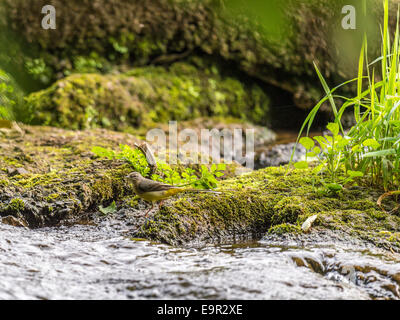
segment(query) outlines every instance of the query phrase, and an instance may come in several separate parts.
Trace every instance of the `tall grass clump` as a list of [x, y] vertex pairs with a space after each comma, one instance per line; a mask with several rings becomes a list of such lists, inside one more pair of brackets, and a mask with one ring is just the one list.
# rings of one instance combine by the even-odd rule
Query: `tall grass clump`
[[[389, 7], [388, 0], [384, 1], [384, 20], [382, 30], [381, 56], [372, 62], [368, 64], [367, 39], [365, 35], [358, 63], [358, 74], [356, 78], [348, 81], [332, 89], [329, 88], [317, 66], [315, 68], [326, 94], [316, 106], [312, 109], [302, 126], [298, 140], [308, 151], [308, 156], [318, 157], [319, 165], [314, 169], [314, 173], [327, 177], [330, 186], [334, 189], [340, 189], [343, 184], [357, 179], [361, 182], [384, 188], [386, 190], [399, 188], [400, 182], [400, 77], [399, 59], [400, 55], [399, 40], [399, 14], [397, 14], [397, 26], [394, 35], [390, 36], [389, 23]], [[299, 138], [304, 130], [308, 133], [320, 106], [328, 101], [334, 115], [334, 121], [328, 125], [329, 135], [311, 138]], [[336, 94], [337, 89], [354, 81], [357, 85], [357, 95], [353, 98], [344, 97]], [[343, 129], [341, 119], [345, 111], [351, 108], [354, 112], [355, 125], [347, 131]], [[307, 167], [307, 161], [295, 164], [297, 168]], [[343, 102], [340, 107], [335, 104], [339, 101]]]

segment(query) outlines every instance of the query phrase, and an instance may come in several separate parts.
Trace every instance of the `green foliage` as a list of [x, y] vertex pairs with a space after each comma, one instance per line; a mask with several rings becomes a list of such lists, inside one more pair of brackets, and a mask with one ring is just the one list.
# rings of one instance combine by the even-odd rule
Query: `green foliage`
[[[385, 0], [384, 5], [384, 22], [382, 30], [383, 35], [381, 56], [371, 63], [368, 62], [367, 47], [367, 40], [365, 36], [358, 63], [359, 69], [357, 78], [348, 81], [330, 90], [316, 66], [316, 70], [326, 93], [325, 97], [313, 108], [303, 125], [300, 133], [307, 127], [308, 132], [317, 112], [323, 103], [329, 101], [336, 121], [327, 125], [333, 136], [314, 137], [321, 147], [322, 155], [319, 159], [318, 171], [327, 171], [332, 183], [347, 183], [364, 176], [364, 181], [382, 187], [386, 190], [400, 188], [400, 77], [400, 59], [399, 14], [397, 18], [397, 27], [393, 37], [390, 36], [389, 23], [389, 1]], [[356, 123], [348, 132], [344, 132], [341, 123], [342, 114], [349, 108], [353, 108]], [[334, 94], [337, 89], [352, 82], [357, 82], [357, 96], [353, 98], [348, 98]], [[309, 141], [299, 139], [299, 141], [309, 150], [310, 146]], [[381, 70], [381, 80], [376, 82], [376, 69]], [[335, 100], [345, 100], [337, 110]], [[345, 177], [339, 177], [338, 172], [345, 172]]]
[[22, 98], [18, 88], [9, 75], [4, 71], [0, 68], [0, 119], [13, 120], [16, 118], [16, 114], [18, 111], [19, 104]]
[[14, 101], [8, 98], [8, 94], [12, 92], [12, 87], [8, 86], [5, 82], [0, 82], [0, 119], [4, 119], [9, 120], [13, 117], [12, 108], [15, 103]]
[[51, 80], [52, 75], [52, 71], [46, 64], [44, 60], [45, 59], [39, 58], [41, 59], [28, 59], [25, 63], [25, 67], [28, 73], [32, 75], [35, 80], [39, 80], [40, 82], [44, 84], [48, 84]]
[[172, 169], [170, 165], [166, 163], [162, 162], [157, 162], [158, 171], [159, 173], [152, 174], [151, 179], [158, 181], [163, 182], [174, 185], [179, 185], [186, 182], [187, 181], [189, 185], [192, 181], [197, 179], [197, 178], [194, 174], [190, 168], [186, 173], [185, 171], [185, 178], [186, 178], [183, 182], [182, 176], [179, 172]]
[[[129, 53], [129, 43], [132, 43], [135, 39], [135, 35], [132, 33], [122, 33], [119, 40], [113, 37], [109, 37], [109, 41], [112, 45], [113, 49], [118, 53], [124, 57], [127, 58]], [[116, 58], [114, 54], [110, 54], [110, 59], [113, 60]]]
[[21, 212], [23, 211], [25, 207], [25, 203], [22, 199], [18, 198], [15, 198], [11, 200], [8, 205], [8, 208], [15, 212]]
[[185, 168], [183, 172], [179, 172], [175, 170], [169, 165], [165, 163], [157, 162], [159, 174], [153, 174], [151, 178], [155, 180], [175, 185], [191, 185], [196, 188], [203, 189], [212, 189], [217, 187], [218, 183], [217, 178], [223, 176], [226, 168], [226, 165], [222, 163], [218, 164], [212, 164], [210, 170], [206, 165], [201, 165], [198, 175], [197, 175], [195, 170], [191, 168]]
[[178, 62], [173, 64], [167, 68], [163, 67], [146, 67], [133, 69], [125, 74], [152, 84], [150, 85], [156, 89], [149, 91], [146, 87], [140, 95], [141, 99], [146, 105], [147, 110], [149, 105], [152, 111], [148, 113], [148, 120], [155, 122], [164, 122], [170, 119], [181, 120], [187, 120], [205, 116], [232, 116], [239, 119], [252, 121], [254, 123], [265, 123], [269, 118], [269, 111], [270, 102], [269, 98], [257, 84], [249, 82], [245, 84], [232, 77], [224, 77], [215, 65], [198, 67], [194, 64]]
[[314, 145], [314, 141], [311, 138], [307, 137], [303, 137], [300, 139], [300, 143], [307, 149], [311, 149]]
[[100, 147], [93, 147], [92, 150], [93, 153], [100, 157], [107, 158], [111, 160], [114, 159], [123, 160], [129, 163], [135, 171], [139, 172], [143, 176], [147, 176], [150, 170], [146, 159], [142, 152], [138, 149], [133, 149], [126, 145], [120, 144], [120, 152], [115, 152], [114, 150]]
[[222, 163], [218, 163], [220, 164], [212, 164], [210, 170], [204, 165], [201, 166], [201, 177], [198, 183], [198, 185], [199, 185], [206, 188], [216, 188], [217, 186], [217, 180], [216, 178], [223, 176], [226, 168], [226, 165]]
[[[218, 183], [217, 178], [223, 176], [226, 169], [226, 165], [222, 163], [218, 164], [212, 164], [210, 170], [206, 165], [201, 165], [198, 173], [193, 169], [189, 167], [184, 169], [177, 167], [178, 168], [173, 168], [165, 162], [157, 161], [157, 172], [151, 175], [151, 179], [162, 182], [178, 186], [183, 186], [190, 185], [195, 188], [204, 189], [212, 189], [217, 187]], [[113, 150], [96, 146], [92, 148], [92, 152], [98, 156], [103, 158], [125, 160], [131, 165], [133, 169], [145, 177], [149, 174], [150, 170], [146, 159], [142, 152], [138, 149], [133, 149], [127, 145], [120, 145], [120, 151], [116, 152]]]

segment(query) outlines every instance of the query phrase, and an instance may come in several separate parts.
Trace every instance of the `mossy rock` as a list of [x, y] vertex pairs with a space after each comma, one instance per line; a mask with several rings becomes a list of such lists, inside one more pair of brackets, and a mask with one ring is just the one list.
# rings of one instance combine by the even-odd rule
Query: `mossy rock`
[[280, 236], [284, 235], [289, 234], [301, 233], [301, 229], [299, 226], [287, 223], [283, 223], [285, 224], [280, 224], [272, 226], [268, 231], [268, 234], [271, 234]]
[[[142, 66], [152, 64], [167, 64], [194, 56], [206, 57], [219, 61], [231, 63], [232, 68], [260, 80], [269, 85], [283, 89], [291, 94], [296, 105], [305, 108], [310, 108], [321, 96], [323, 92], [313, 66], [313, 61], [317, 64], [329, 83], [336, 85], [357, 75], [357, 59], [364, 29], [368, 32], [370, 61], [379, 56], [379, 24], [382, 20], [382, 0], [367, 1], [367, 20], [363, 16], [362, 2], [354, 0], [271, 1], [261, 10], [257, 10], [257, 3], [234, 9], [231, 1], [201, 0], [150, 0], [144, 6], [142, 1], [112, 0], [74, 0], [68, 1], [52, 0], [59, 16], [56, 30], [43, 30], [37, 23], [39, 9], [47, 3], [43, 0], [5, 0], [0, 8], [0, 22], [3, 28], [21, 36], [23, 42], [28, 45], [29, 50], [11, 50], [12, 46], [5, 46], [8, 51], [3, 63], [13, 64], [16, 71], [23, 71], [27, 65], [31, 65], [28, 72], [39, 80], [54, 81], [72, 72], [95, 71], [108, 72], [116, 65]], [[343, 5], [355, 5], [357, 16], [357, 28], [353, 30], [344, 30], [341, 25]], [[282, 18], [278, 25], [285, 33], [272, 34], [268, 29], [279, 16], [266, 17], [278, 3], [283, 9]], [[391, 25], [395, 28], [398, 1], [391, 1]], [[7, 56], [13, 56], [13, 61], [7, 61]], [[13, 37], [7, 34], [6, 41]]]
[[[100, 159], [90, 152], [93, 145], [116, 149], [121, 142], [130, 145], [141, 142], [130, 134], [109, 131], [104, 129], [94, 129], [82, 131], [71, 131], [48, 127], [21, 126], [23, 133], [4, 129], [0, 130], [0, 180], [2, 185], [0, 195], [0, 217], [11, 216], [30, 228], [82, 222], [93, 222], [99, 215], [98, 209], [101, 204], [104, 208], [115, 201], [118, 208], [129, 214], [132, 223], [139, 226], [131, 235], [176, 245], [195, 241], [213, 243], [230, 240], [261, 239], [265, 234], [302, 236], [301, 226], [308, 217], [319, 214], [307, 236], [326, 230], [346, 234], [375, 244], [385, 248], [400, 251], [400, 215], [390, 210], [397, 207], [396, 199], [386, 199], [383, 205], [385, 212], [375, 202], [384, 191], [364, 186], [347, 187], [337, 194], [323, 195], [316, 190], [323, 187], [322, 181], [312, 175], [311, 170], [288, 170], [284, 168], [268, 168], [236, 176], [232, 174], [219, 184], [220, 195], [184, 193], [165, 202], [161, 209], [155, 211], [147, 222], [143, 221], [144, 210], [142, 202], [135, 198], [131, 183], [123, 178], [133, 169], [124, 162]], [[25, 168], [23, 174], [9, 175], [10, 168]]]
[[160, 67], [147, 67], [135, 69], [123, 74], [113, 75], [87, 74], [75, 74], [58, 81], [48, 88], [44, 90], [30, 94], [27, 99], [27, 107], [32, 113], [32, 124], [49, 125], [72, 129], [80, 129], [102, 127], [122, 131], [131, 127], [136, 128], [148, 128], [156, 122], [164, 123], [170, 120], [187, 120], [205, 116], [233, 117], [265, 124], [269, 118], [269, 99], [256, 84], [244, 84], [235, 79], [222, 77], [217, 73], [200, 71], [192, 65], [184, 63], [176, 63], [168, 68]]
[[[21, 225], [26, 225], [32, 228], [56, 225], [63, 221], [75, 221], [84, 218], [84, 213], [101, 204], [106, 204], [114, 199], [122, 198], [127, 193], [132, 193], [130, 187], [123, 178], [132, 170], [126, 163], [109, 161], [95, 158], [90, 151], [92, 147], [96, 145], [112, 148], [116, 148], [121, 141], [132, 144], [139, 141], [132, 136], [98, 130], [79, 133], [45, 127], [22, 127], [25, 136], [12, 135], [12, 130], [2, 132], [6, 135], [0, 137], [1, 150], [0, 155], [0, 181], [2, 181], [2, 189], [0, 193], [0, 217], [13, 216], [21, 221]], [[24, 174], [9, 175], [12, 168], [24, 168]]]
[[[117, 151], [120, 144], [126, 144], [132, 147], [141, 140], [130, 134], [115, 132], [102, 129], [94, 129], [82, 131], [72, 131], [50, 127], [30, 126], [21, 125], [20, 132], [13, 129], [0, 129], [0, 217], [12, 216], [20, 220], [21, 224], [32, 228], [57, 225], [61, 224], [92, 221], [101, 204], [104, 208], [114, 201], [121, 207], [126, 206], [137, 206], [138, 202], [134, 197], [132, 184], [124, 178], [134, 169], [125, 161], [103, 159], [90, 152], [95, 145]], [[229, 164], [224, 178], [235, 176], [235, 167], [241, 167], [237, 164]], [[181, 163], [173, 166], [178, 171], [184, 168]], [[201, 169], [193, 164], [192, 169], [196, 172]], [[24, 168], [15, 174], [16, 168]]]
[[[220, 188], [223, 194], [218, 196], [206, 195], [184, 195], [162, 207], [155, 215], [152, 221], [145, 225], [142, 236], [172, 244], [180, 244], [193, 241], [216, 242], [229, 240], [260, 239], [267, 233], [278, 235], [302, 234], [301, 225], [311, 215], [318, 214], [318, 218], [314, 223], [311, 233], [326, 229], [339, 231], [386, 248], [400, 249], [398, 238], [400, 230], [400, 216], [383, 211], [375, 202], [384, 191], [363, 187], [344, 189], [339, 195], [321, 196], [315, 191], [323, 186], [321, 181], [314, 180], [314, 186], [311, 182], [312, 175], [310, 170], [298, 170], [287, 172], [286, 168], [274, 168], [270, 167], [222, 181]], [[387, 202], [387, 209], [397, 207], [395, 202]], [[382, 237], [382, 230], [387, 232]]]

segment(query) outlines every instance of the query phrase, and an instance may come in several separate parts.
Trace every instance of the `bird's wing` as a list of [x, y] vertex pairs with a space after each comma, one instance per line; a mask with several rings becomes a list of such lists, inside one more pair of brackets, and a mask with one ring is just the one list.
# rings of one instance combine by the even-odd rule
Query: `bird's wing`
[[137, 192], [140, 193], [169, 190], [177, 187], [148, 179], [142, 179], [137, 185]]

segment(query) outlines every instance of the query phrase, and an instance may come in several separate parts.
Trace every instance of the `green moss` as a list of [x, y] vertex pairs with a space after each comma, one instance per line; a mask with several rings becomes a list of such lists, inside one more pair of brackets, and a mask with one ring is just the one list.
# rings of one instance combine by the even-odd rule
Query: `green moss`
[[113, 195], [113, 181], [109, 177], [105, 177], [100, 179], [93, 184], [91, 188], [94, 193], [97, 194], [100, 199], [101, 202], [107, 200], [111, 199]]
[[50, 184], [55, 180], [60, 179], [60, 177], [55, 171], [49, 173], [43, 174], [34, 174], [30, 175], [26, 178], [22, 179], [18, 179], [16, 182], [16, 185], [20, 186], [27, 189], [30, 189], [34, 187], [39, 185], [42, 186], [46, 186]]
[[124, 197], [122, 200], [123, 205], [130, 208], [134, 208], [137, 207], [138, 203], [138, 201], [139, 197], [135, 195], [131, 195]]
[[296, 225], [285, 223], [284, 224], [280, 224], [272, 226], [268, 231], [268, 235], [269, 234], [281, 235], [289, 233], [293, 234], [297, 233], [301, 233], [302, 231], [300, 227]]
[[393, 243], [398, 246], [400, 246], [400, 232], [396, 232], [398, 233], [392, 233], [388, 239], [388, 241], [392, 242]]
[[19, 213], [23, 211], [25, 207], [25, 204], [23, 200], [19, 198], [13, 198], [9, 203], [7, 207], [7, 211], [8, 210], [15, 213]]
[[[56, 30], [45, 32], [31, 23], [38, 17], [36, 8], [44, 6], [41, 0], [27, 0], [23, 1], [5, 0], [5, 19], [0, 28], [11, 29], [26, 41], [28, 50], [16, 50], [14, 45], [10, 47], [10, 36], [4, 40], [5, 65], [12, 63], [19, 72], [31, 61], [45, 61], [43, 68], [28, 68], [28, 72], [36, 79], [48, 84], [50, 68], [52, 81], [60, 74], [66, 74], [71, 71], [88, 72], [108, 72], [111, 65], [133, 64], [139, 66], [154, 64], [166, 64], [195, 55], [212, 57], [216, 61], [230, 62], [232, 68], [258, 78], [265, 83], [285, 90], [292, 94], [297, 105], [309, 109], [322, 94], [319, 82], [314, 72], [313, 61], [318, 64], [329, 82], [340, 83], [356, 74], [358, 51], [351, 48], [360, 48], [363, 30], [362, 25], [356, 30], [345, 30], [336, 27], [342, 18], [341, 9], [346, 3], [342, 1], [318, 0], [300, 2], [293, 0], [282, 2], [282, 8], [285, 12], [284, 16], [269, 18], [274, 9], [254, 11], [257, 5], [242, 6], [238, 11], [232, 1], [224, 2], [212, 0], [151, 0], [143, 7], [142, 2], [114, 0], [95, 0], [83, 3], [79, 0], [70, 0], [67, 5], [63, 0], [52, 0], [53, 6], [64, 8], [63, 17]], [[378, 56], [379, 49], [378, 42], [380, 35], [379, 27], [374, 28], [375, 21], [380, 21], [382, 9], [381, 0], [367, 1], [369, 43], [373, 45], [369, 50], [372, 57]], [[270, 21], [277, 21], [282, 24], [277, 33], [271, 31]], [[91, 19], [75, 13], [77, 6], [84, 12], [91, 12]], [[392, 26], [396, 25], [396, 1], [391, 4], [393, 15]], [[74, 21], [74, 28], [67, 27], [70, 21]], [[357, 4], [357, 13], [363, 9]], [[28, 58], [23, 55], [28, 53], [33, 56]], [[135, 19], [130, 15], [135, 11]]]
[[373, 209], [369, 209], [365, 212], [373, 218], [377, 220], [385, 220], [387, 216], [387, 214], [386, 213], [382, 211], [378, 211]]
[[50, 194], [50, 195], [46, 197], [46, 200], [49, 202], [51, 202], [59, 198], [60, 196], [61, 195], [57, 193], [54, 193]]
[[6, 165], [10, 165], [18, 168], [23, 166], [20, 161], [14, 158], [11, 158], [7, 156], [2, 156], [4, 157], [0, 157], [0, 162], [4, 162]]

